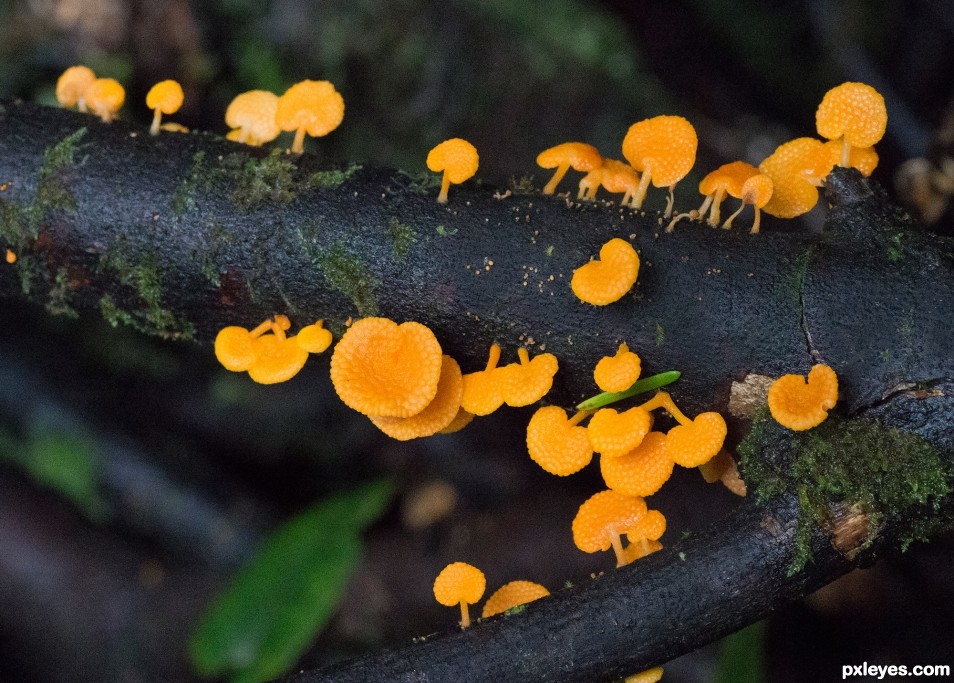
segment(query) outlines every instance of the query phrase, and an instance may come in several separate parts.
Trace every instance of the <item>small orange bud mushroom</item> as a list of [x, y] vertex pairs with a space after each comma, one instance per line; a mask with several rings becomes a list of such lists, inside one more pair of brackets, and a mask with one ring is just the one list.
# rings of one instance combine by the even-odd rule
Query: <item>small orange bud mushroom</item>
[[429, 328], [417, 322], [407, 322], [400, 325], [386, 318], [373, 317], [359, 320], [351, 325], [336, 345], [332, 356], [330, 369], [332, 382], [338, 395], [346, 405], [366, 415], [393, 417], [409, 417], [422, 411], [435, 397], [443, 363], [443, 356], [439, 342]]
[[828, 91], [823, 98], [816, 112], [816, 125], [819, 135], [833, 141], [841, 141], [842, 149], [838, 165], [846, 167], [851, 165], [850, 160], [852, 148], [864, 148], [871, 147], [883, 138], [887, 122], [887, 114], [884, 98], [872, 87], [866, 84], [854, 82], [846, 82]]
[[[636, 171], [629, 165], [613, 159], [605, 159], [598, 183], [610, 193], [622, 193], [621, 205], [636, 208], [632, 203], [638, 190], [640, 178]], [[591, 198], [596, 196], [594, 188]]]
[[302, 328], [295, 337], [296, 343], [302, 348], [310, 353], [318, 354], [322, 353], [329, 348], [333, 340], [331, 332], [323, 327], [323, 321], [319, 320], [313, 324]]
[[14, 251], [8, 248], [5, 252], [5, 262], [8, 264], [15, 264], [17, 260], [17, 256]]
[[94, 72], [86, 66], [79, 65], [70, 67], [64, 71], [57, 81], [56, 88], [56, 98], [60, 105], [67, 108], [76, 106], [80, 112], [87, 113], [87, 103], [85, 97], [86, 90], [96, 79]]
[[631, 543], [641, 545], [644, 551], [644, 555], [650, 553], [648, 541], [657, 541], [665, 533], [666, 527], [666, 520], [664, 515], [658, 510], [648, 510], [631, 531], [627, 532], [627, 537]]
[[425, 408], [415, 415], [403, 418], [395, 417], [369, 416], [372, 423], [385, 433], [395, 439], [404, 441], [416, 438], [430, 436], [448, 427], [458, 414], [463, 387], [462, 377], [459, 365], [451, 356], [444, 355], [440, 376], [435, 397]]
[[572, 523], [572, 531], [575, 545], [584, 552], [591, 553], [608, 550], [612, 547], [616, 555], [618, 568], [627, 563], [622, 546], [621, 535], [638, 531], [640, 522], [647, 512], [645, 501], [639, 497], [626, 496], [610, 489], [595, 494], [581, 505]]
[[255, 361], [256, 357], [253, 341], [272, 328], [272, 320], [267, 320], [251, 331], [239, 326], [228, 326], [219, 331], [215, 339], [214, 348], [216, 357], [223, 366], [230, 371], [239, 372], [247, 371]]
[[483, 595], [486, 587], [486, 580], [484, 574], [474, 566], [461, 562], [455, 562], [446, 566], [435, 579], [433, 590], [436, 599], [440, 604], [450, 607], [460, 604], [461, 614], [461, 627], [466, 628], [471, 625], [468, 605], [477, 603]]
[[176, 80], [164, 80], [154, 85], [147, 94], [146, 103], [148, 108], [154, 110], [154, 117], [150, 129], [150, 135], [159, 135], [162, 114], [170, 115], [179, 110], [184, 100], [184, 94], [181, 86]]
[[706, 175], [699, 184], [699, 192], [706, 197], [703, 203], [698, 210], [700, 218], [705, 216], [706, 212], [710, 211], [709, 225], [715, 227], [719, 225], [720, 219], [720, 206], [727, 194], [736, 197], [741, 197], [743, 183], [751, 177], [759, 173], [758, 169], [747, 163], [740, 161], [736, 161], [724, 165]]
[[233, 99], [226, 110], [225, 117], [226, 124], [233, 129], [227, 135], [228, 139], [253, 146], [259, 146], [276, 138], [281, 131], [276, 122], [276, 116], [279, 98], [271, 92], [260, 90], [253, 90], [239, 94]]
[[685, 118], [677, 116], [659, 116], [634, 123], [629, 129], [622, 144], [623, 155], [633, 168], [642, 174], [633, 202], [634, 208], [641, 209], [650, 181], [657, 187], [672, 187], [690, 171], [695, 162], [698, 139], [694, 128]]
[[103, 122], [107, 123], [111, 122], [117, 112], [121, 109], [125, 99], [125, 90], [119, 82], [111, 78], [96, 78], [87, 88], [83, 96], [90, 110], [101, 118]]
[[282, 131], [295, 132], [295, 137], [290, 151], [296, 155], [304, 152], [304, 138], [306, 133], [313, 137], [322, 137], [336, 129], [342, 122], [345, 109], [345, 104], [342, 96], [329, 81], [320, 81], [304, 80], [292, 86], [279, 98], [275, 114], [275, 123]]
[[488, 359], [485, 370], [463, 375], [463, 394], [461, 400], [461, 408], [474, 415], [486, 416], [498, 409], [504, 403], [503, 387], [505, 376], [497, 366], [501, 353], [500, 345], [492, 344], [489, 350]]
[[814, 207], [818, 200], [818, 187], [831, 170], [833, 163], [823, 143], [813, 138], [802, 137], [788, 142], [781, 145], [759, 165], [759, 170], [771, 178], [773, 185], [772, 196], [763, 209], [766, 213], [781, 218], [791, 218], [806, 213]]
[[488, 618], [504, 612], [515, 607], [531, 602], [550, 595], [548, 589], [540, 584], [528, 581], [513, 581], [504, 585], [489, 597], [482, 610], [482, 618]]
[[538, 401], [547, 394], [552, 386], [553, 378], [558, 370], [558, 360], [552, 353], [539, 354], [531, 360], [527, 349], [520, 347], [518, 351], [519, 363], [510, 364], [500, 369], [501, 385], [501, 390], [504, 401], [511, 407], [520, 407], [530, 405]]
[[603, 162], [602, 157], [597, 149], [589, 144], [574, 142], [568, 142], [546, 149], [537, 156], [537, 164], [544, 169], [557, 169], [553, 176], [543, 189], [543, 194], [552, 195], [559, 183], [571, 167], [576, 171], [587, 172], [600, 167]]
[[641, 360], [637, 354], [629, 350], [628, 346], [625, 342], [620, 344], [615, 355], [604, 357], [597, 363], [593, 374], [595, 382], [601, 391], [617, 393], [629, 389], [639, 378], [641, 371]]
[[819, 364], [812, 367], [806, 379], [801, 376], [792, 374], [785, 375], [774, 382], [768, 391], [768, 405], [773, 418], [783, 426], [795, 431], [803, 431], [818, 426], [827, 418], [828, 411], [836, 405], [838, 394], [838, 379], [833, 369], [826, 365]]
[[478, 168], [479, 159], [476, 148], [469, 141], [459, 138], [453, 138], [444, 141], [430, 150], [426, 160], [427, 168], [433, 172], [443, 172], [441, 190], [438, 197], [438, 203], [447, 203], [450, 183], [461, 184], [473, 176]]
[[629, 242], [619, 238], [614, 238], [602, 245], [598, 260], [593, 260], [574, 270], [571, 285], [573, 292], [581, 301], [600, 306], [607, 305], [620, 299], [629, 291], [637, 280], [640, 262], [638, 254]]
[[573, 418], [568, 418], [566, 411], [557, 406], [547, 406], [537, 410], [531, 418], [527, 430], [527, 446], [530, 457], [547, 472], [559, 476], [568, 476], [581, 470], [592, 461], [593, 452], [587, 434], [587, 429], [578, 425], [590, 413], [586, 411], [577, 412]]
[[664, 672], [663, 667], [654, 667], [654, 668], [626, 677], [623, 683], [658, 683], [661, 679]]
[[601, 473], [608, 488], [626, 495], [645, 497], [655, 493], [670, 479], [674, 466], [674, 460], [668, 454], [666, 448], [666, 435], [660, 432], [648, 432], [637, 447], [620, 457], [601, 457], [600, 462]]
[[636, 448], [650, 431], [652, 426], [652, 418], [649, 412], [639, 407], [634, 407], [622, 413], [610, 408], [602, 408], [592, 417], [587, 427], [587, 435], [593, 450], [606, 457], [613, 458], [623, 456]]
[[746, 205], [754, 205], [755, 217], [750, 233], [755, 235], [760, 229], [760, 209], [770, 201], [774, 187], [771, 177], [763, 173], [757, 173], [743, 182], [739, 195], [733, 194], [731, 195], [742, 200], [740, 207], [724, 222], [723, 228], [730, 229], [733, 221], [742, 211]]

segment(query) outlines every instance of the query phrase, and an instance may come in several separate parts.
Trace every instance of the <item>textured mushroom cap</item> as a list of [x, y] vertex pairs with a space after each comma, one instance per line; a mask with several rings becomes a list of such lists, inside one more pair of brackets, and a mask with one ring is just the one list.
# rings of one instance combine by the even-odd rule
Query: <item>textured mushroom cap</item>
[[627, 164], [613, 159], [605, 159], [603, 163], [602, 172], [600, 179], [601, 185], [608, 191], [612, 193], [621, 193], [630, 192], [635, 193], [638, 187], [640, 178], [635, 169]]
[[591, 419], [586, 429], [589, 441], [594, 451], [601, 453], [604, 457], [615, 458], [625, 455], [637, 447], [651, 430], [652, 424], [652, 417], [649, 412], [640, 407], [634, 407], [622, 413], [610, 408], [600, 409]]
[[582, 504], [572, 523], [573, 541], [580, 550], [590, 553], [608, 550], [611, 546], [610, 531], [622, 535], [636, 530], [641, 519], [647, 512], [645, 501], [639, 497], [627, 496], [612, 490], [607, 490], [595, 494]]
[[624, 683], [658, 683], [664, 674], [663, 667], [654, 667], [654, 668], [629, 676], [624, 679]]
[[[261, 90], [252, 90], [238, 95], [231, 102], [226, 110], [225, 119], [226, 123], [230, 128], [245, 130], [253, 144], [261, 144], [275, 139], [282, 132], [275, 120], [278, 106], [279, 98], [273, 93]], [[231, 139], [239, 139], [241, 132], [232, 137], [233, 131], [229, 135]]]
[[[863, 176], [867, 177], [871, 175], [879, 163], [879, 156], [873, 147], [855, 147], [853, 146], [850, 151], [849, 160], [849, 167], [855, 168], [861, 172]], [[824, 143], [831, 156], [832, 163], [836, 165], [840, 163], [842, 151], [842, 144], [838, 141], [829, 141]]]
[[181, 86], [176, 80], [164, 80], [154, 85], [147, 94], [146, 99], [146, 103], [148, 108], [153, 110], [158, 108], [163, 114], [171, 114], [177, 112], [182, 105], [184, 98], [184, 94]]
[[275, 122], [281, 130], [291, 132], [303, 128], [311, 137], [319, 137], [329, 134], [341, 124], [344, 115], [345, 105], [343, 98], [330, 81], [320, 81], [304, 80], [292, 86], [279, 98], [275, 114]]
[[292, 378], [301, 370], [308, 358], [308, 352], [303, 349], [295, 342], [294, 338], [280, 338], [273, 334], [266, 334], [254, 339], [252, 343], [256, 358], [248, 370], [249, 376], [255, 381], [262, 384], [271, 384], [283, 382]]
[[883, 97], [872, 86], [855, 82], [847, 82], [828, 90], [816, 112], [816, 125], [819, 135], [830, 140], [836, 140], [844, 137], [853, 147], [869, 147], [877, 143], [883, 137], [887, 122], [887, 112]]
[[463, 388], [462, 375], [458, 364], [451, 356], [444, 355], [436, 394], [433, 400], [421, 411], [415, 415], [406, 418], [370, 416], [370, 421], [382, 431], [395, 439], [404, 441], [415, 438], [430, 436], [448, 427], [458, 414]]
[[729, 194], [734, 197], [740, 197], [743, 183], [751, 177], [759, 173], [758, 169], [750, 164], [740, 161], [736, 161], [721, 166], [704, 177], [699, 185], [699, 192], [704, 195], [714, 194], [719, 188], [723, 188]]
[[535, 357], [527, 364], [515, 363], [499, 368], [502, 397], [508, 406], [519, 407], [530, 405], [538, 401], [549, 392], [553, 382], [553, 378], [559, 367], [557, 357], [550, 353], [544, 353]]
[[643, 538], [650, 540], [658, 540], [665, 533], [666, 527], [666, 519], [662, 512], [655, 510], [649, 510], [639, 521], [635, 530], [627, 533], [631, 541]]
[[698, 142], [696, 133], [693, 127], [685, 118], [678, 116], [659, 116], [637, 122], [630, 127], [624, 139], [622, 147], [623, 155], [634, 169], [640, 172], [650, 171], [652, 183], [656, 187], [667, 187], [677, 182], [687, 175], [694, 164]]
[[96, 78], [94, 72], [86, 66], [79, 65], [70, 67], [63, 72], [56, 82], [56, 98], [60, 105], [67, 107], [75, 106], [88, 88]]
[[590, 261], [575, 270], [571, 282], [571, 287], [575, 295], [582, 301], [595, 305], [607, 305], [620, 299], [631, 289], [638, 276], [640, 261], [637, 251], [625, 240], [618, 238], [612, 238], [601, 247], [599, 259]]
[[626, 495], [645, 497], [655, 493], [670, 479], [674, 466], [674, 461], [668, 454], [666, 448], [666, 435], [660, 432], [649, 432], [635, 449], [620, 457], [601, 457], [600, 462], [601, 473], [607, 487]]
[[463, 376], [463, 394], [461, 400], [461, 407], [474, 415], [485, 416], [490, 414], [499, 408], [504, 403], [503, 384], [506, 378], [506, 374], [501, 372], [503, 368], [496, 368], [490, 371], [486, 370], [467, 374]]
[[219, 331], [215, 339], [214, 348], [216, 357], [225, 368], [231, 371], [238, 372], [247, 371], [255, 361], [256, 353], [253, 347], [253, 338], [248, 329], [237, 326], [228, 326]]
[[96, 78], [88, 87], [83, 96], [91, 109], [98, 113], [106, 112], [115, 113], [121, 108], [125, 100], [125, 90], [119, 82], [111, 78]]
[[323, 327], [323, 321], [318, 321], [315, 323], [302, 328], [294, 338], [299, 346], [310, 353], [320, 354], [329, 348], [333, 340], [332, 333]]
[[763, 208], [766, 213], [782, 218], [790, 218], [806, 213], [814, 207], [818, 199], [818, 189], [810, 180], [820, 180], [827, 176], [834, 164], [830, 154], [821, 141], [811, 138], [803, 137], [785, 143], [779, 147], [759, 165], [759, 170], [770, 177], [773, 183], [773, 192], [770, 200]]
[[730, 193], [734, 197], [742, 199], [744, 203], [753, 205], [760, 209], [764, 207], [770, 201], [774, 191], [774, 183], [769, 175], [762, 173], [757, 173], [745, 181], [742, 185], [738, 195]]
[[452, 183], [460, 184], [472, 177], [478, 169], [479, 157], [476, 149], [469, 141], [459, 138], [451, 138], [437, 145], [429, 152], [426, 161], [427, 167], [434, 172], [444, 172]]
[[376, 317], [358, 320], [344, 334], [335, 347], [331, 360], [331, 379], [338, 395], [346, 405], [366, 415], [394, 417], [409, 417], [422, 411], [435, 397], [443, 363], [441, 347], [431, 330], [418, 322], [407, 322], [399, 325], [390, 319]]
[[817, 426], [827, 418], [828, 411], [836, 405], [838, 394], [838, 381], [836, 373], [828, 366], [819, 364], [812, 367], [808, 374], [807, 381], [802, 376], [791, 374], [782, 376], [772, 384], [768, 393], [768, 405], [773, 418], [783, 426], [796, 431], [803, 431]]
[[602, 392], [622, 392], [631, 387], [639, 378], [641, 371], [641, 360], [637, 354], [629, 350], [628, 345], [622, 342], [614, 356], [603, 357], [597, 364], [593, 374], [595, 382]]
[[666, 445], [667, 451], [676, 463], [684, 467], [697, 467], [711, 459], [722, 449], [727, 432], [727, 428], [724, 418], [717, 412], [705, 412], [700, 414], [687, 425], [678, 425], [670, 430], [667, 435]]
[[435, 579], [433, 590], [436, 600], [441, 604], [447, 606], [455, 606], [461, 603], [473, 604], [479, 601], [483, 595], [486, 587], [486, 580], [483, 572], [471, 565], [461, 562], [456, 562], [446, 566]]
[[575, 170], [587, 172], [601, 166], [603, 162], [602, 157], [597, 148], [589, 144], [576, 142], [566, 142], [547, 149], [539, 154], [536, 161], [539, 166], [545, 169], [555, 168], [566, 163]]
[[441, 429], [438, 433], [443, 434], [450, 434], [461, 430], [472, 422], [475, 416], [461, 407], [453, 419], [445, 428]]
[[534, 582], [517, 580], [505, 584], [489, 597], [482, 610], [482, 618], [488, 618], [504, 612], [514, 607], [525, 604], [550, 595], [549, 591], [543, 586]]
[[593, 452], [588, 439], [586, 428], [570, 424], [565, 410], [556, 406], [547, 406], [537, 410], [531, 418], [527, 430], [527, 446], [530, 457], [547, 472], [559, 476], [566, 476], [576, 473], [587, 465], [592, 459]]

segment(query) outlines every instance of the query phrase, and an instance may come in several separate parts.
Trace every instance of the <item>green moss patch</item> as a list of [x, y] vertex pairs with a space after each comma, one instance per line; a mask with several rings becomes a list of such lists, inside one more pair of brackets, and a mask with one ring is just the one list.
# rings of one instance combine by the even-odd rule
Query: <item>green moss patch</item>
[[388, 231], [393, 243], [395, 256], [403, 262], [406, 258], [410, 245], [416, 241], [417, 231], [411, 226], [403, 223], [393, 217], [388, 219]]
[[339, 242], [326, 252], [312, 254], [312, 261], [333, 288], [345, 295], [351, 300], [361, 317], [376, 316], [379, 310], [375, 292], [378, 283], [368, 267], [361, 259], [348, 253], [343, 243]]
[[247, 159], [235, 178], [232, 199], [243, 211], [250, 212], [267, 203], [289, 203], [298, 196], [298, 188], [294, 179], [295, 165], [291, 159], [283, 150], [276, 149], [264, 158], [251, 157]]
[[337, 188], [363, 167], [359, 164], [352, 164], [344, 169], [339, 169], [320, 171], [315, 172], [309, 175], [306, 181], [307, 185], [313, 188], [325, 189], [332, 188]]
[[86, 133], [86, 128], [81, 128], [45, 150], [43, 163], [38, 171], [36, 196], [31, 204], [24, 208], [29, 234], [34, 240], [38, 234], [39, 227], [43, 220], [56, 211], [62, 211], [69, 214], [76, 214], [77, 206], [75, 196], [68, 183], [70, 174], [78, 165], [77, 158], [80, 142]]

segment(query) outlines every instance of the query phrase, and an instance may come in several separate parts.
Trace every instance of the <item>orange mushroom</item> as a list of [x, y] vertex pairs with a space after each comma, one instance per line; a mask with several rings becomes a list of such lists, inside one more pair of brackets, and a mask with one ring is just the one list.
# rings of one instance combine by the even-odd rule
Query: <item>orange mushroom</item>
[[685, 118], [677, 116], [659, 116], [634, 123], [629, 129], [622, 144], [623, 155], [633, 168], [642, 174], [633, 202], [633, 208], [641, 209], [650, 181], [657, 187], [669, 187], [671, 191], [675, 184], [689, 173], [695, 161], [698, 140], [694, 128]]
[[846, 82], [828, 91], [823, 98], [816, 112], [816, 125], [819, 135], [833, 141], [840, 141], [842, 149], [838, 165], [845, 167], [850, 166], [851, 152], [852, 148], [865, 148], [873, 146], [883, 137], [887, 122], [887, 114], [884, 98], [872, 87], [866, 84], [854, 82]]
[[295, 338], [298, 345], [309, 353], [318, 354], [322, 353], [329, 348], [333, 340], [331, 332], [323, 327], [323, 321], [320, 320], [315, 323], [301, 328]]
[[768, 391], [768, 405], [773, 418], [781, 425], [795, 431], [803, 431], [818, 426], [827, 418], [828, 412], [837, 403], [838, 393], [838, 379], [833, 369], [827, 365], [817, 364], [812, 367], [806, 379], [801, 376], [792, 374], [785, 375], [774, 382]]
[[664, 672], [663, 667], [654, 667], [654, 668], [626, 677], [623, 683], [658, 683], [661, 679]]
[[601, 457], [600, 462], [601, 473], [607, 487], [626, 495], [645, 497], [655, 493], [670, 479], [675, 463], [666, 450], [666, 435], [660, 432], [651, 431], [644, 437], [636, 448], [619, 457]]
[[667, 434], [666, 443], [666, 450], [676, 463], [684, 467], [698, 467], [712, 458], [722, 449], [727, 432], [727, 428], [724, 418], [717, 412], [702, 412], [692, 420], [679, 410], [668, 393], [660, 391], [642, 406], [646, 410], [664, 408], [679, 424], [671, 429]]
[[710, 211], [709, 225], [715, 227], [719, 225], [720, 219], [720, 206], [727, 194], [736, 197], [741, 197], [742, 186], [749, 178], [758, 174], [758, 169], [747, 163], [740, 161], [736, 161], [724, 165], [706, 175], [699, 184], [699, 192], [705, 196], [705, 200], [698, 210], [699, 218], [705, 217], [707, 211]]
[[547, 394], [552, 386], [553, 378], [558, 370], [558, 360], [552, 353], [539, 354], [531, 360], [527, 349], [520, 347], [518, 351], [519, 363], [510, 364], [500, 369], [502, 399], [511, 407], [520, 407], [530, 405], [538, 401]]
[[572, 531], [575, 545], [584, 552], [591, 553], [608, 550], [612, 547], [617, 559], [617, 568], [628, 563], [623, 550], [621, 535], [639, 531], [640, 522], [647, 512], [646, 502], [640, 497], [626, 496], [613, 490], [606, 490], [595, 494], [581, 505], [572, 523]]
[[[599, 181], [601, 186], [611, 193], [623, 193], [620, 204], [624, 206], [628, 205], [632, 208], [639, 208], [632, 204], [640, 182], [640, 177], [632, 167], [619, 161], [611, 159], [605, 159]], [[591, 198], [596, 197], [594, 188]]]
[[600, 306], [607, 305], [620, 299], [629, 291], [637, 280], [640, 262], [638, 254], [631, 244], [621, 238], [613, 238], [604, 244], [600, 250], [599, 259], [593, 260], [574, 270], [571, 282], [571, 287], [574, 293], [581, 301]]
[[433, 590], [436, 599], [440, 604], [450, 607], [460, 604], [461, 616], [461, 627], [466, 628], [470, 626], [469, 605], [477, 603], [483, 595], [486, 587], [486, 580], [484, 574], [474, 566], [461, 562], [455, 562], [446, 566], [435, 579]]
[[296, 375], [301, 370], [308, 358], [308, 351], [300, 347], [294, 338], [287, 337], [282, 325], [278, 322], [276, 317], [276, 323], [272, 325], [272, 333], [262, 335], [253, 339], [252, 343], [255, 359], [248, 369], [248, 373], [251, 379], [262, 384], [272, 384], [287, 381]]
[[322, 137], [336, 129], [343, 120], [345, 104], [342, 96], [329, 81], [320, 81], [304, 80], [292, 86], [279, 98], [275, 114], [275, 122], [282, 131], [294, 132], [295, 136], [291, 149], [293, 154], [301, 154], [304, 150], [304, 138], [306, 133], [313, 137]]
[[771, 199], [774, 187], [771, 177], [763, 173], [758, 173], [748, 178], [742, 185], [738, 195], [733, 193], [732, 196], [742, 200], [740, 207], [724, 222], [723, 228], [730, 229], [733, 221], [742, 211], [746, 205], [754, 205], [755, 217], [750, 233], [755, 235], [760, 229], [760, 211]]
[[241, 326], [228, 326], [219, 331], [215, 339], [214, 348], [216, 357], [223, 366], [230, 371], [239, 372], [247, 371], [255, 361], [256, 357], [253, 341], [272, 328], [273, 321], [267, 320], [251, 331]]
[[331, 359], [330, 370], [332, 382], [338, 395], [346, 405], [366, 415], [393, 417], [409, 417], [422, 411], [435, 397], [443, 363], [443, 356], [440, 345], [432, 331], [418, 322], [406, 322], [400, 325], [386, 318], [372, 317], [359, 320], [351, 325], [336, 345]]
[[5, 252], [5, 262], [8, 264], [15, 264], [17, 260], [17, 256], [14, 251], [8, 248]]
[[179, 110], [184, 100], [184, 94], [181, 86], [176, 80], [164, 80], [154, 85], [147, 94], [146, 99], [147, 107], [154, 110], [154, 117], [150, 129], [150, 135], [159, 135], [162, 114], [170, 115]]
[[475, 416], [462, 408], [459, 408], [457, 413], [450, 423], [444, 428], [437, 433], [444, 434], [450, 434], [461, 430], [472, 422]]
[[658, 541], [648, 540], [644, 543], [631, 543], [624, 547], [623, 552], [623, 556], [625, 565], [638, 560], [648, 555], [663, 549], [663, 545]]
[[87, 113], [87, 103], [85, 97], [86, 90], [96, 79], [94, 72], [86, 66], [79, 65], [70, 67], [63, 72], [56, 82], [56, 98], [60, 105], [67, 108], [77, 106], [79, 112]]
[[87, 105], [93, 113], [99, 116], [103, 122], [107, 123], [111, 122], [117, 112], [121, 109], [125, 99], [125, 90], [119, 82], [111, 78], [96, 78], [86, 89], [83, 96]]
[[458, 414], [463, 387], [462, 375], [458, 364], [451, 356], [444, 355], [436, 394], [433, 400], [420, 412], [409, 417], [399, 417], [369, 416], [372, 423], [386, 434], [398, 440], [404, 441], [416, 438], [430, 436], [448, 427]]
[[587, 428], [587, 435], [593, 450], [610, 459], [625, 455], [637, 447], [652, 428], [652, 417], [649, 412], [640, 407], [634, 407], [622, 413], [610, 408], [602, 408], [592, 417]]
[[550, 595], [548, 589], [540, 584], [528, 581], [513, 581], [504, 585], [491, 595], [485, 603], [482, 612], [482, 618], [488, 618], [504, 612], [515, 607], [531, 602]]
[[461, 400], [461, 408], [474, 415], [485, 416], [490, 414], [499, 408], [504, 402], [503, 387], [505, 376], [497, 366], [501, 353], [500, 345], [492, 344], [489, 350], [488, 359], [485, 370], [463, 375], [463, 392]]
[[581, 470], [592, 461], [593, 451], [588, 438], [586, 428], [579, 426], [579, 422], [589, 415], [589, 411], [580, 411], [571, 418], [567, 416], [566, 411], [557, 406], [547, 406], [537, 410], [531, 418], [527, 430], [527, 446], [530, 457], [547, 472], [559, 476], [568, 476]]
[[543, 194], [552, 195], [555, 191], [556, 187], [571, 167], [577, 171], [588, 172], [600, 167], [603, 161], [599, 151], [591, 145], [577, 142], [566, 142], [547, 149], [540, 153], [537, 158], [537, 164], [544, 169], [557, 169], [553, 176], [543, 189]]
[[707, 483], [720, 482], [731, 492], [739, 496], [747, 496], [747, 487], [739, 472], [737, 463], [724, 447], [713, 459], [698, 468]]
[[646, 514], [640, 519], [632, 530], [627, 533], [627, 537], [632, 545], [638, 545], [642, 551], [642, 556], [646, 556], [653, 551], [649, 542], [657, 541], [664, 533], [666, 529], [666, 520], [664, 515], [658, 510], [647, 510]]
[[472, 177], [478, 169], [479, 159], [476, 148], [469, 141], [459, 138], [454, 138], [443, 141], [429, 151], [426, 161], [427, 167], [433, 172], [443, 172], [441, 189], [438, 198], [438, 203], [446, 203], [448, 198], [448, 191], [451, 183], [460, 184]]
[[[879, 156], [873, 147], [852, 147], [850, 153], [847, 166], [859, 170], [863, 176], [869, 177], [879, 163]], [[841, 142], [834, 140], [824, 143], [824, 144], [830, 155], [833, 164], [840, 164], [843, 146]]]
[[781, 145], [759, 165], [759, 170], [771, 178], [773, 185], [772, 196], [763, 209], [766, 213], [781, 218], [791, 218], [806, 213], [814, 207], [818, 200], [818, 188], [831, 170], [833, 163], [827, 150], [821, 141], [811, 138], [803, 137], [788, 142]]
[[276, 116], [279, 98], [271, 92], [260, 90], [253, 90], [239, 94], [233, 99], [226, 110], [225, 117], [226, 124], [232, 129], [227, 135], [228, 139], [253, 146], [259, 146], [276, 138], [282, 132], [276, 122]]
[[602, 358], [595, 367], [593, 375], [597, 386], [604, 392], [622, 392], [630, 388], [639, 378], [641, 371], [641, 360], [637, 354], [629, 350], [628, 346], [625, 342], [620, 344], [615, 355]]

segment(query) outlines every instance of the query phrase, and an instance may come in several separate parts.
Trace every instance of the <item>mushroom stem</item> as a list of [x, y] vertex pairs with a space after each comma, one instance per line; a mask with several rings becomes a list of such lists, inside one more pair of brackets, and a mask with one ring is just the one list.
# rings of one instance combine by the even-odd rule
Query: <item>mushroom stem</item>
[[270, 319], [265, 321], [251, 331], [250, 334], [253, 338], [259, 337], [260, 336], [271, 329], [272, 329], [273, 321]]
[[551, 180], [547, 183], [543, 189], [543, 193], [547, 195], [552, 195], [555, 191], [556, 187], [563, 178], [569, 169], [569, 163], [564, 163], [559, 165]]
[[530, 358], [528, 350], [524, 347], [518, 348], [518, 357], [522, 365], [528, 365], [530, 362]]
[[448, 200], [448, 194], [450, 183], [450, 179], [448, 175], [445, 171], [442, 177], [442, 181], [441, 188], [438, 198], [438, 203], [446, 203]]
[[304, 126], [297, 128], [291, 149], [291, 152], [295, 154], [300, 154], [304, 152], [304, 139], [306, 131]]
[[461, 614], [461, 628], [464, 629], [468, 628], [471, 624], [469, 612], [469, 604], [461, 600], [460, 604]]
[[706, 213], [710, 207], [715, 197], [715, 193], [706, 196], [704, 201], [697, 211], [700, 217], [704, 217]]
[[619, 533], [613, 529], [610, 529], [609, 532], [611, 545], [616, 556], [617, 564], [617, 568], [621, 567], [627, 564], [622, 544], [621, 538]]
[[674, 206], [674, 190], [675, 184], [669, 186], [668, 191], [667, 203], [666, 208], [664, 214], [664, 218], [669, 219], [672, 213]]
[[749, 234], [755, 234], [759, 233], [760, 229], [760, 218], [761, 214], [759, 206], [754, 207], [755, 214], [755, 218], [751, 229]]
[[497, 367], [501, 354], [501, 347], [497, 344], [492, 344], [489, 350], [488, 359], [485, 371], [492, 371]]
[[720, 211], [721, 203], [725, 200], [726, 188], [724, 187], [719, 187], [714, 194], [710, 196], [712, 203], [710, 217], [708, 222], [711, 227], [717, 227], [720, 219]]
[[87, 104], [84, 97], [80, 96], [77, 101], [77, 108], [80, 113], [88, 113], [88, 109]]
[[692, 220], [697, 220], [700, 216], [699, 210], [692, 210], [689, 212], [676, 215], [666, 228], [666, 232], [668, 233], [672, 232], [676, 224], [681, 220], [685, 218], [688, 218]]
[[159, 134], [161, 118], [162, 114], [161, 110], [158, 106], [155, 110], [154, 115], [150, 129], [150, 135], [154, 136]]
[[840, 161], [838, 166], [845, 167], [851, 167], [850, 158], [850, 154], [852, 146], [849, 142], [846, 137], [842, 137], [842, 148]]
[[578, 425], [581, 421], [590, 415], [594, 411], [590, 410], [581, 410], [576, 412], [572, 418], [567, 422], [568, 426], [574, 426]]
[[640, 179], [640, 182], [633, 199], [633, 208], [640, 210], [648, 189], [651, 178], [651, 169], [647, 166]]
[[653, 398], [639, 406], [645, 410], [650, 411], [659, 408], [664, 408], [680, 425], [687, 425], [693, 423], [675, 404], [668, 392], [660, 391]]
[[734, 220], [743, 210], [746, 205], [745, 201], [743, 200], [739, 208], [727, 218], [722, 227], [725, 229], [730, 229]]

